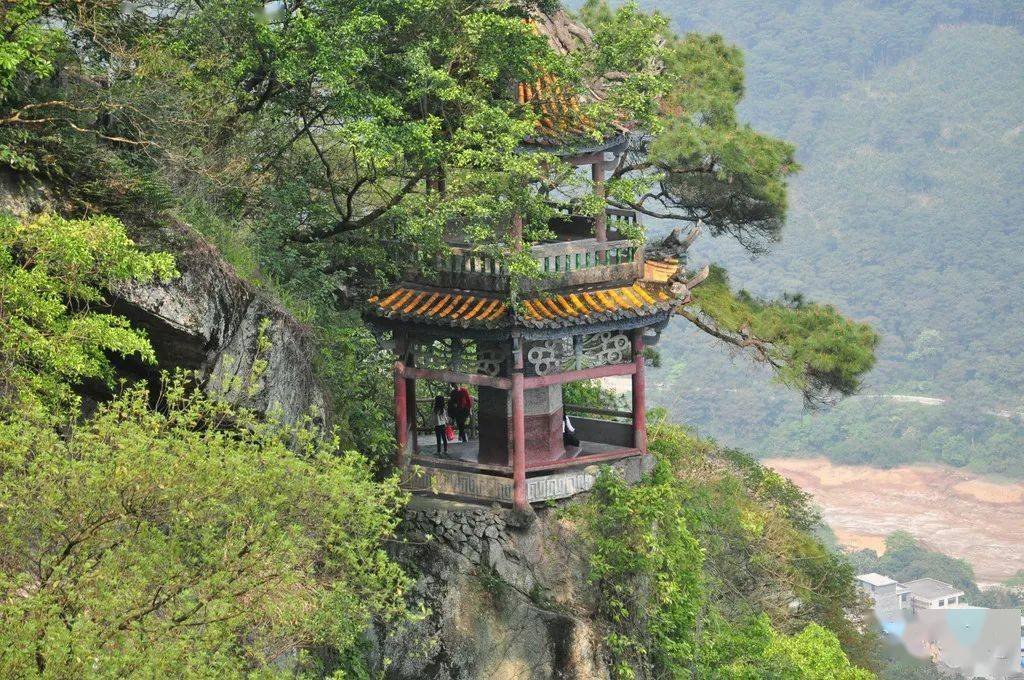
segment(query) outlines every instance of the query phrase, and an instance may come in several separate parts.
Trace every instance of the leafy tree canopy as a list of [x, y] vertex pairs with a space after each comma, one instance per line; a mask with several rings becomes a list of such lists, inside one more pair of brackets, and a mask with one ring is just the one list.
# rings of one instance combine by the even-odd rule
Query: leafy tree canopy
[[[131, 388], [65, 437], [46, 425], [8, 419], [0, 426], [0, 673], [6, 677], [249, 677], [252, 670], [271, 675], [273, 662], [315, 646], [348, 651], [374, 615], [400, 614], [405, 577], [386, 556], [380, 542], [392, 534], [403, 497], [396, 480], [374, 481], [367, 460], [355, 452], [336, 456], [336, 442], [302, 426], [286, 430], [186, 388], [181, 377], [167, 383], [160, 411], [150, 405], [151, 395], [142, 387]], [[324, 674], [311, 657], [299, 655], [299, 667]]]
[[82, 220], [66, 220], [50, 214], [23, 221], [0, 214], [0, 412], [9, 413], [16, 408], [43, 416], [53, 416], [78, 403], [72, 388], [88, 378], [110, 382], [113, 376], [108, 353], [137, 357], [145, 362], [155, 363], [155, 356], [143, 332], [132, 328], [126, 319], [102, 311], [105, 292], [114, 284], [131, 279], [168, 278], [174, 274], [173, 258], [165, 254], [145, 254], [137, 250], [118, 220], [106, 216]]

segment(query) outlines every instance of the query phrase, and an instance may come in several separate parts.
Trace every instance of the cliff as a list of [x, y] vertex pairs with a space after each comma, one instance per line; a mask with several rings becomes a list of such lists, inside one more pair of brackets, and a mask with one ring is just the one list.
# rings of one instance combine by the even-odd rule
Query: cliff
[[420, 678], [451, 680], [462, 678], [518, 679], [529, 678], [590, 679], [610, 677], [602, 652], [601, 634], [591, 617], [594, 594], [586, 585], [586, 556], [580, 554], [571, 522], [560, 517], [556, 508], [539, 508], [532, 522], [521, 521], [509, 510], [418, 498], [407, 508], [404, 524], [404, 540], [392, 554], [417, 580], [411, 600], [424, 605], [426, 616], [395, 629], [380, 628], [374, 632], [372, 662], [374, 670], [393, 680]]
[[[126, 224], [141, 246], [173, 252], [180, 276], [166, 283], [131, 283], [117, 287], [110, 299], [111, 311], [131, 319], [133, 323], [146, 330], [159, 360], [159, 369], [183, 368], [197, 372], [202, 389], [226, 389], [236, 402], [265, 414], [273, 412], [289, 423], [309, 413], [322, 422], [328, 412], [329, 396], [316, 375], [315, 362], [316, 351], [312, 333], [270, 296], [239, 277], [212, 246], [186, 224], [170, 218]], [[43, 184], [6, 171], [0, 173], [0, 210], [22, 216], [47, 210], [60, 210], [60, 201]], [[158, 369], [118, 360], [118, 371], [130, 377], [156, 378]], [[243, 389], [258, 362], [265, 362], [259, 390]], [[264, 352], [259, 349], [261, 332], [270, 345]], [[94, 385], [90, 390], [95, 397], [100, 388]]]

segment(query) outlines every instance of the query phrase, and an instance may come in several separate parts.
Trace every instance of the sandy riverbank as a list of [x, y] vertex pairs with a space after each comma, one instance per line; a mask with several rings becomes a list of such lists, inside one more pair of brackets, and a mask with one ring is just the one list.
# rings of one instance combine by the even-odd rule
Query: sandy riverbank
[[842, 544], [852, 548], [882, 549], [884, 537], [895, 530], [906, 530], [934, 549], [972, 563], [980, 583], [1001, 582], [1024, 567], [1024, 483], [1003, 483], [939, 465], [914, 465], [884, 470], [868, 466], [836, 465], [823, 458], [803, 459], [774, 459], [763, 461], [812, 495]]

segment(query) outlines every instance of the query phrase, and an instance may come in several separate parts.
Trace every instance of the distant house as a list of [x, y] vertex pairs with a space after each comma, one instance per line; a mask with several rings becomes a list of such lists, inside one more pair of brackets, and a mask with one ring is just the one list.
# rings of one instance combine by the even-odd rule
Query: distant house
[[999, 610], [965, 606], [913, 610], [904, 614], [908, 617], [899, 635], [908, 652], [919, 658], [926, 658], [937, 664], [954, 670], [967, 677], [1005, 680], [1021, 678], [1021, 663], [1020, 610], [1008, 609]]
[[888, 612], [903, 609], [909, 606], [909, 595], [910, 591], [896, 581], [886, 576], [875, 573], [867, 573], [856, 576], [857, 586], [873, 600], [874, 610], [881, 612]]
[[899, 640], [913, 656], [928, 659], [941, 666], [970, 676], [1005, 680], [1021, 678], [1024, 667], [1024, 618], [1019, 609], [993, 610], [971, 606], [962, 601], [965, 593], [950, 584], [932, 578], [921, 578], [903, 584], [876, 572], [856, 575], [858, 589], [873, 600], [873, 610], [884, 634]]
[[947, 583], [931, 578], [921, 578], [901, 584], [909, 591], [912, 605], [918, 609], [935, 609], [957, 607], [963, 606], [961, 602], [964, 592]]

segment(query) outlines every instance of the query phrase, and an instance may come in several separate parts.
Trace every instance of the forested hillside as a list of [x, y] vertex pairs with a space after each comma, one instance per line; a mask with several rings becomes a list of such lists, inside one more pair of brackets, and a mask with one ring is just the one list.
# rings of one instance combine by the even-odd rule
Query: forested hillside
[[[1024, 115], [1019, 103], [1024, 99], [1024, 10], [1014, 2], [821, 2], [697, 2], [643, 2], [671, 17], [678, 29], [719, 32], [745, 49], [748, 93], [740, 110], [753, 125], [795, 141], [802, 170], [792, 181], [787, 229], [768, 257], [752, 258], [721, 240], [703, 238], [691, 251], [694, 257], [726, 260], [733, 278], [764, 296], [797, 290], [815, 299], [830, 299], [859, 319], [871, 322], [883, 336], [876, 367], [865, 383], [863, 394], [828, 412], [807, 416], [798, 397], [769, 386], [770, 376], [741, 359], [729, 361], [708, 340], [679, 326], [671, 330], [660, 347], [665, 367], [655, 375], [658, 402], [723, 441], [777, 454], [818, 455], [885, 465], [923, 459], [1016, 475], [1024, 468], [1024, 314], [1018, 298], [1024, 288], [1024, 194]], [[930, 405], [896, 402], [879, 395], [933, 396], [946, 402]]]
[[[660, 17], [593, 2], [573, 29], [581, 44], [573, 54], [557, 50], [536, 28], [559, 3], [497, 0], [154, 0], [150, 2], [17, 0], [0, 5], [0, 677], [618, 678], [702, 677], [867, 680], [879, 663], [850, 567], [812, 535], [820, 520], [801, 490], [737, 451], [718, 447], [651, 412], [649, 474], [640, 475], [643, 431], [624, 454], [638, 463], [632, 485], [607, 469], [570, 502], [494, 505], [453, 502], [430, 488], [408, 489], [415, 470], [400, 463], [401, 360], [394, 331], [375, 338], [360, 315], [371, 293], [451, 252], [443, 239], [453, 222], [519, 282], [544, 275], [526, 244], [542, 240], [554, 215], [552, 188], [589, 193], [577, 216], [605, 215], [603, 197], [651, 214], [647, 199], [753, 251], [780, 234], [794, 162], [792, 144], [737, 123], [743, 58], [716, 36], [675, 35]], [[723, 269], [673, 273], [684, 318], [769, 362], [782, 382], [809, 400], [853, 393], [875, 360], [875, 330], [824, 303], [755, 299], [729, 289]], [[541, 104], [517, 98], [508, 85], [537, 83], [553, 77], [574, 134], [629, 144], [604, 186], [545, 151], [522, 152], [544, 119]], [[486, 310], [519, 305], [514, 284]], [[622, 120], [644, 133], [623, 135]]]

